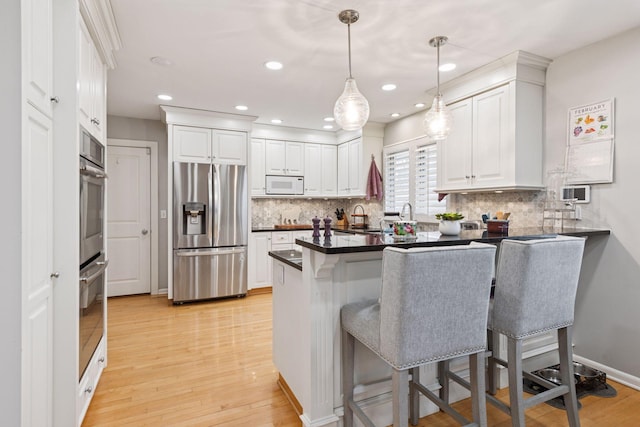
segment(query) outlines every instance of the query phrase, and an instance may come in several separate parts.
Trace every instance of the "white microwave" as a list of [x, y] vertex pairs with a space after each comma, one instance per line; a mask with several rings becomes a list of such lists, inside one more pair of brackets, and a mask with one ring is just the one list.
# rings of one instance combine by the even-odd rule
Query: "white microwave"
[[273, 195], [302, 195], [304, 192], [304, 178], [300, 176], [267, 175], [266, 176], [266, 194]]

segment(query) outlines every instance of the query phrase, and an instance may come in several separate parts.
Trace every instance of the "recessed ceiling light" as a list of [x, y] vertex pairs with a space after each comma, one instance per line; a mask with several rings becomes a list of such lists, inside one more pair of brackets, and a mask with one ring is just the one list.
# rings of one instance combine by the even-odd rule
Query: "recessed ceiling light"
[[417, 108], [421, 108], [425, 107], [425, 104], [423, 103], [416, 103], [414, 106]]
[[440, 65], [439, 70], [439, 71], [444, 72], [451, 71], [455, 69], [456, 68], [456, 64], [452, 63], [448, 63]]
[[276, 124], [281, 124], [283, 121], [280, 119], [273, 119], [272, 118], [271, 123]]
[[173, 99], [172, 96], [171, 96], [167, 94], [160, 94], [156, 96], [158, 97], [157, 98], [164, 101], [171, 101]]
[[399, 117], [400, 115], [400, 113], [396, 113], [398, 112], [390, 114], [391, 117]]
[[279, 70], [283, 68], [283, 64], [277, 61], [269, 61], [264, 64], [266, 68], [267, 68], [271, 70]]
[[333, 122], [335, 120], [334, 117], [325, 117], [324, 120], [326, 122]]
[[244, 111], [248, 110], [248, 107], [244, 105], [237, 105], [236, 104], [235, 109], [242, 111]]
[[333, 129], [333, 125], [331, 125], [327, 124], [329, 125], [324, 125], [323, 128], [326, 129]]
[[167, 58], [165, 58], [160, 56], [156, 56], [151, 58], [150, 59], [151, 62], [157, 65], [165, 66], [169, 66], [173, 65], [173, 62]]
[[395, 90], [397, 86], [394, 84], [388, 83], [390, 84], [385, 84], [382, 86], [382, 90], [386, 91], [390, 91]]

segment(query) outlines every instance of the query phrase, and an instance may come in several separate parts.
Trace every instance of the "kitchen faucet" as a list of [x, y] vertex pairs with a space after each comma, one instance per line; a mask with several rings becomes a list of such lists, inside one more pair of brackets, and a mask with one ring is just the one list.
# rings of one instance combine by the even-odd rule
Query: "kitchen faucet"
[[408, 202], [403, 205], [400, 215], [400, 217], [404, 220], [405, 207], [406, 208], [408, 205], [409, 209], [409, 220], [413, 221], [413, 216], [412, 205]]

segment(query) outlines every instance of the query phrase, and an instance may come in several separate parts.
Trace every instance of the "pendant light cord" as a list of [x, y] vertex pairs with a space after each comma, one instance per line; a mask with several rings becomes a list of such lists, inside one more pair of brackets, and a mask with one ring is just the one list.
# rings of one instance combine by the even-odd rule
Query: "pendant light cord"
[[439, 40], [437, 40], [437, 95], [440, 96], [439, 81], [439, 69], [440, 57], [440, 53], [439, 55], [441, 41]]
[[348, 24], [348, 50], [349, 70], [349, 78], [352, 79], [351, 62], [351, 49], [350, 30], [350, 25], [352, 24]]

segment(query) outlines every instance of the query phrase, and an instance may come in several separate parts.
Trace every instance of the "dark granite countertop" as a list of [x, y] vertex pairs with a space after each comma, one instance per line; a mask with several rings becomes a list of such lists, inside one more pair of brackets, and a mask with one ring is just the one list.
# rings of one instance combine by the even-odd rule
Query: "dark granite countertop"
[[[274, 226], [252, 227], [251, 232], [274, 232], [295, 231], [299, 231], [312, 230], [312, 224], [307, 226], [300, 226], [296, 228], [286, 229], [288, 228], [277, 228]], [[342, 231], [354, 234], [363, 234], [373, 232], [378, 232], [380, 229], [371, 229], [353, 228], [350, 226], [345, 227], [343, 226], [332, 225], [330, 229], [337, 231]], [[324, 227], [323, 225], [319, 228], [324, 231]]]
[[332, 237], [325, 239], [323, 235], [315, 240], [311, 237], [297, 238], [295, 243], [312, 250], [328, 254], [336, 254], [381, 251], [387, 246], [402, 247], [408, 248], [415, 247], [447, 246], [468, 244], [473, 241], [488, 243], [498, 243], [504, 239], [528, 239], [548, 237], [557, 235], [582, 236], [610, 235], [610, 229], [588, 229], [584, 228], [566, 229], [562, 231], [548, 231], [535, 227], [510, 229], [508, 234], [489, 233], [485, 230], [463, 230], [458, 236], [448, 236], [442, 235], [438, 232], [420, 232], [414, 240], [395, 240], [391, 234], [383, 235], [379, 233], [355, 234], [346, 234], [342, 232], [333, 233]]
[[267, 252], [270, 256], [292, 267], [302, 271], [302, 253], [298, 250], [279, 250]]

